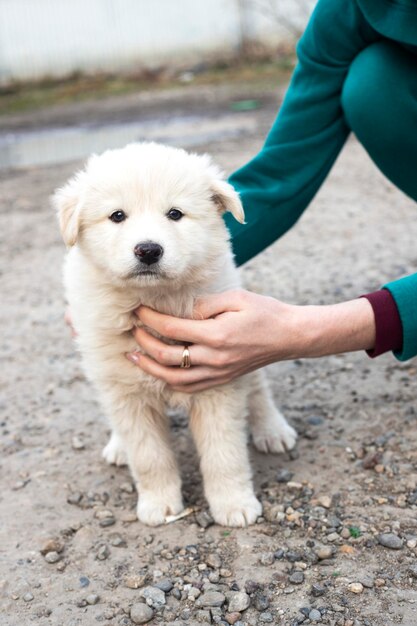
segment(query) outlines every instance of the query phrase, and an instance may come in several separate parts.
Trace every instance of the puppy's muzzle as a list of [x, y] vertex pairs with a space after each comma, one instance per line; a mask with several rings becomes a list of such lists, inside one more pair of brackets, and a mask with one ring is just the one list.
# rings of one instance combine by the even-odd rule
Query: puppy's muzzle
[[134, 249], [134, 253], [140, 262], [148, 266], [158, 262], [162, 256], [164, 252], [162, 246], [156, 243], [152, 242], [143, 242], [137, 244]]

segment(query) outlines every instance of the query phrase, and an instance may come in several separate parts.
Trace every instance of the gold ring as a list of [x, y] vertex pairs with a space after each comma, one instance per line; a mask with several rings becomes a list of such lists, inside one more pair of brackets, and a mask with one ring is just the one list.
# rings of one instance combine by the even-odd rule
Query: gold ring
[[190, 352], [188, 346], [184, 346], [184, 349], [182, 354], [182, 358], [180, 366], [182, 368], [189, 369], [191, 366]]

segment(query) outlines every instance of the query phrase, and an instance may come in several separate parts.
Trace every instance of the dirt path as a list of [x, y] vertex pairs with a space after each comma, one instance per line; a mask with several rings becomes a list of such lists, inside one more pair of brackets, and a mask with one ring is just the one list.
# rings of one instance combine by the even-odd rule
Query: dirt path
[[[1, 371], [1, 439], [0, 552], [1, 626], [90, 626], [98, 623], [128, 626], [153, 615], [149, 624], [193, 625], [203, 623], [255, 626], [269, 623], [287, 625], [319, 623], [343, 626], [417, 625], [417, 451], [416, 362], [398, 363], [390, 354], [373, 362], [362, 354], [277, 364], [268, 369], [277, 402], [301, 434], [296, 455], [275, 457], [252, 453], [257, 491], [265, 506], [265, 516], [251, 529], [231, 530], [209, 524], [197, 464], [184, 417], [172, 418], [175, 446], [182, 469], [186, 501], [201, 511], [164, 528], [148, 529], [133, 519], [136, 498], [128, 470], [105, 466], [100, 457], [107, 430], [62, 321], [61, 267], [64, 251], [47, 198], [78, 164], [1, 173]], [[376, 288], [383, 282], [417, 270], [417, 214], [415, 204], [391, 187], [374, 167], [360, 146], [351, 140], [324, 188], [295, 229], [244, 269], [247, 287], [298, 303], [339, 301]], [[274, 113], [271, 107], [255, 112], [258, 130], [249, 137], [204, 146], [229, 172], [254, 154]], [[379, 544], [380, 533], [389, 533], [388, 542], [399, 546], [397, 550]]]

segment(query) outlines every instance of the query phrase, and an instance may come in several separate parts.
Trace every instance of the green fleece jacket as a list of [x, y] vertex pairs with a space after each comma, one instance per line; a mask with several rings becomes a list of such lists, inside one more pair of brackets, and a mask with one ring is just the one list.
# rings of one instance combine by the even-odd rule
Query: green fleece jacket
[[[299, 218], [323, 182], [345, 142], [350, 131], [341, 106], [341, 96], [344, 82], [353, 60], [366, 47], [385, 38], [397, 42], [409, 50], [417, 52], [417, 0], [319, 0], [304, 34], [297, 47], [298, 63], [282, 106], [262, 149], [251, 161], [233, 174], [229, 180], [240, 194], [246, 214], [246, 225], [240, 226], [226, 215], [226, 222], [232, 234], [232, 242], [238, 265], [246, 262], [285, 233]], [[395, 353], [398, 359], [405, 360], [417, 355], [417, 273], [385, 285], [395, 299], [403, 327], [403, 347], [400, 353]], [[416, 127], [409, 130], [417, 140]]]

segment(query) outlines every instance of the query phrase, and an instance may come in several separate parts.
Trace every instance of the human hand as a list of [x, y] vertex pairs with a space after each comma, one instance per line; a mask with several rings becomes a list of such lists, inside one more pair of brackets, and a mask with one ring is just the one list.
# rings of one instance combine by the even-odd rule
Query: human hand
[[[184, 348], [180, 345], [169, 345], [149, 334], [145, 328], [134, 329], [135, 340], [146, 354], [132, 353], [126, 356], [144, 371], [166, 382], [175, 390], [191, 393], [226, 383], [237, 377], [275, 361], [296, 357], [299, 332], [296, 312], [301, 308], [286, 304], [272, 298], [241, 290], [236, 290], [200, 298], [195, 305], [192, 320], [172, 317], [142, 306], [138, 309], [137, 314], [141, 322], [164, 337], [190, 344], [191, 368], [181, 370], [180, 365]], [[286, 336], [284, 342], [280, 337], [284, 332]]]
[[149, 334], [144, 327], [133, 330], [135, 339], [146, 354], [132, 353], [125, 355], [144, 371], [166, 382], [175, 390], [190, 393], [227, 383], [237, 377], [273, 362], [295, 358], [316, 357], [350, 351], [372, 349], [375, 342], [375, 321], [372, 308], [368, 300], [363, 298], [328, 306], [295, 306], [242, 290], [236, 290], [201, 298], [195, 303], [193, 320], [172, 317], [143, 306], [138, 309], [137, 314], [142, 323], [167, 338], [189, 344], [192, 368], [180, 369], [183, 346], [169, 345]]

